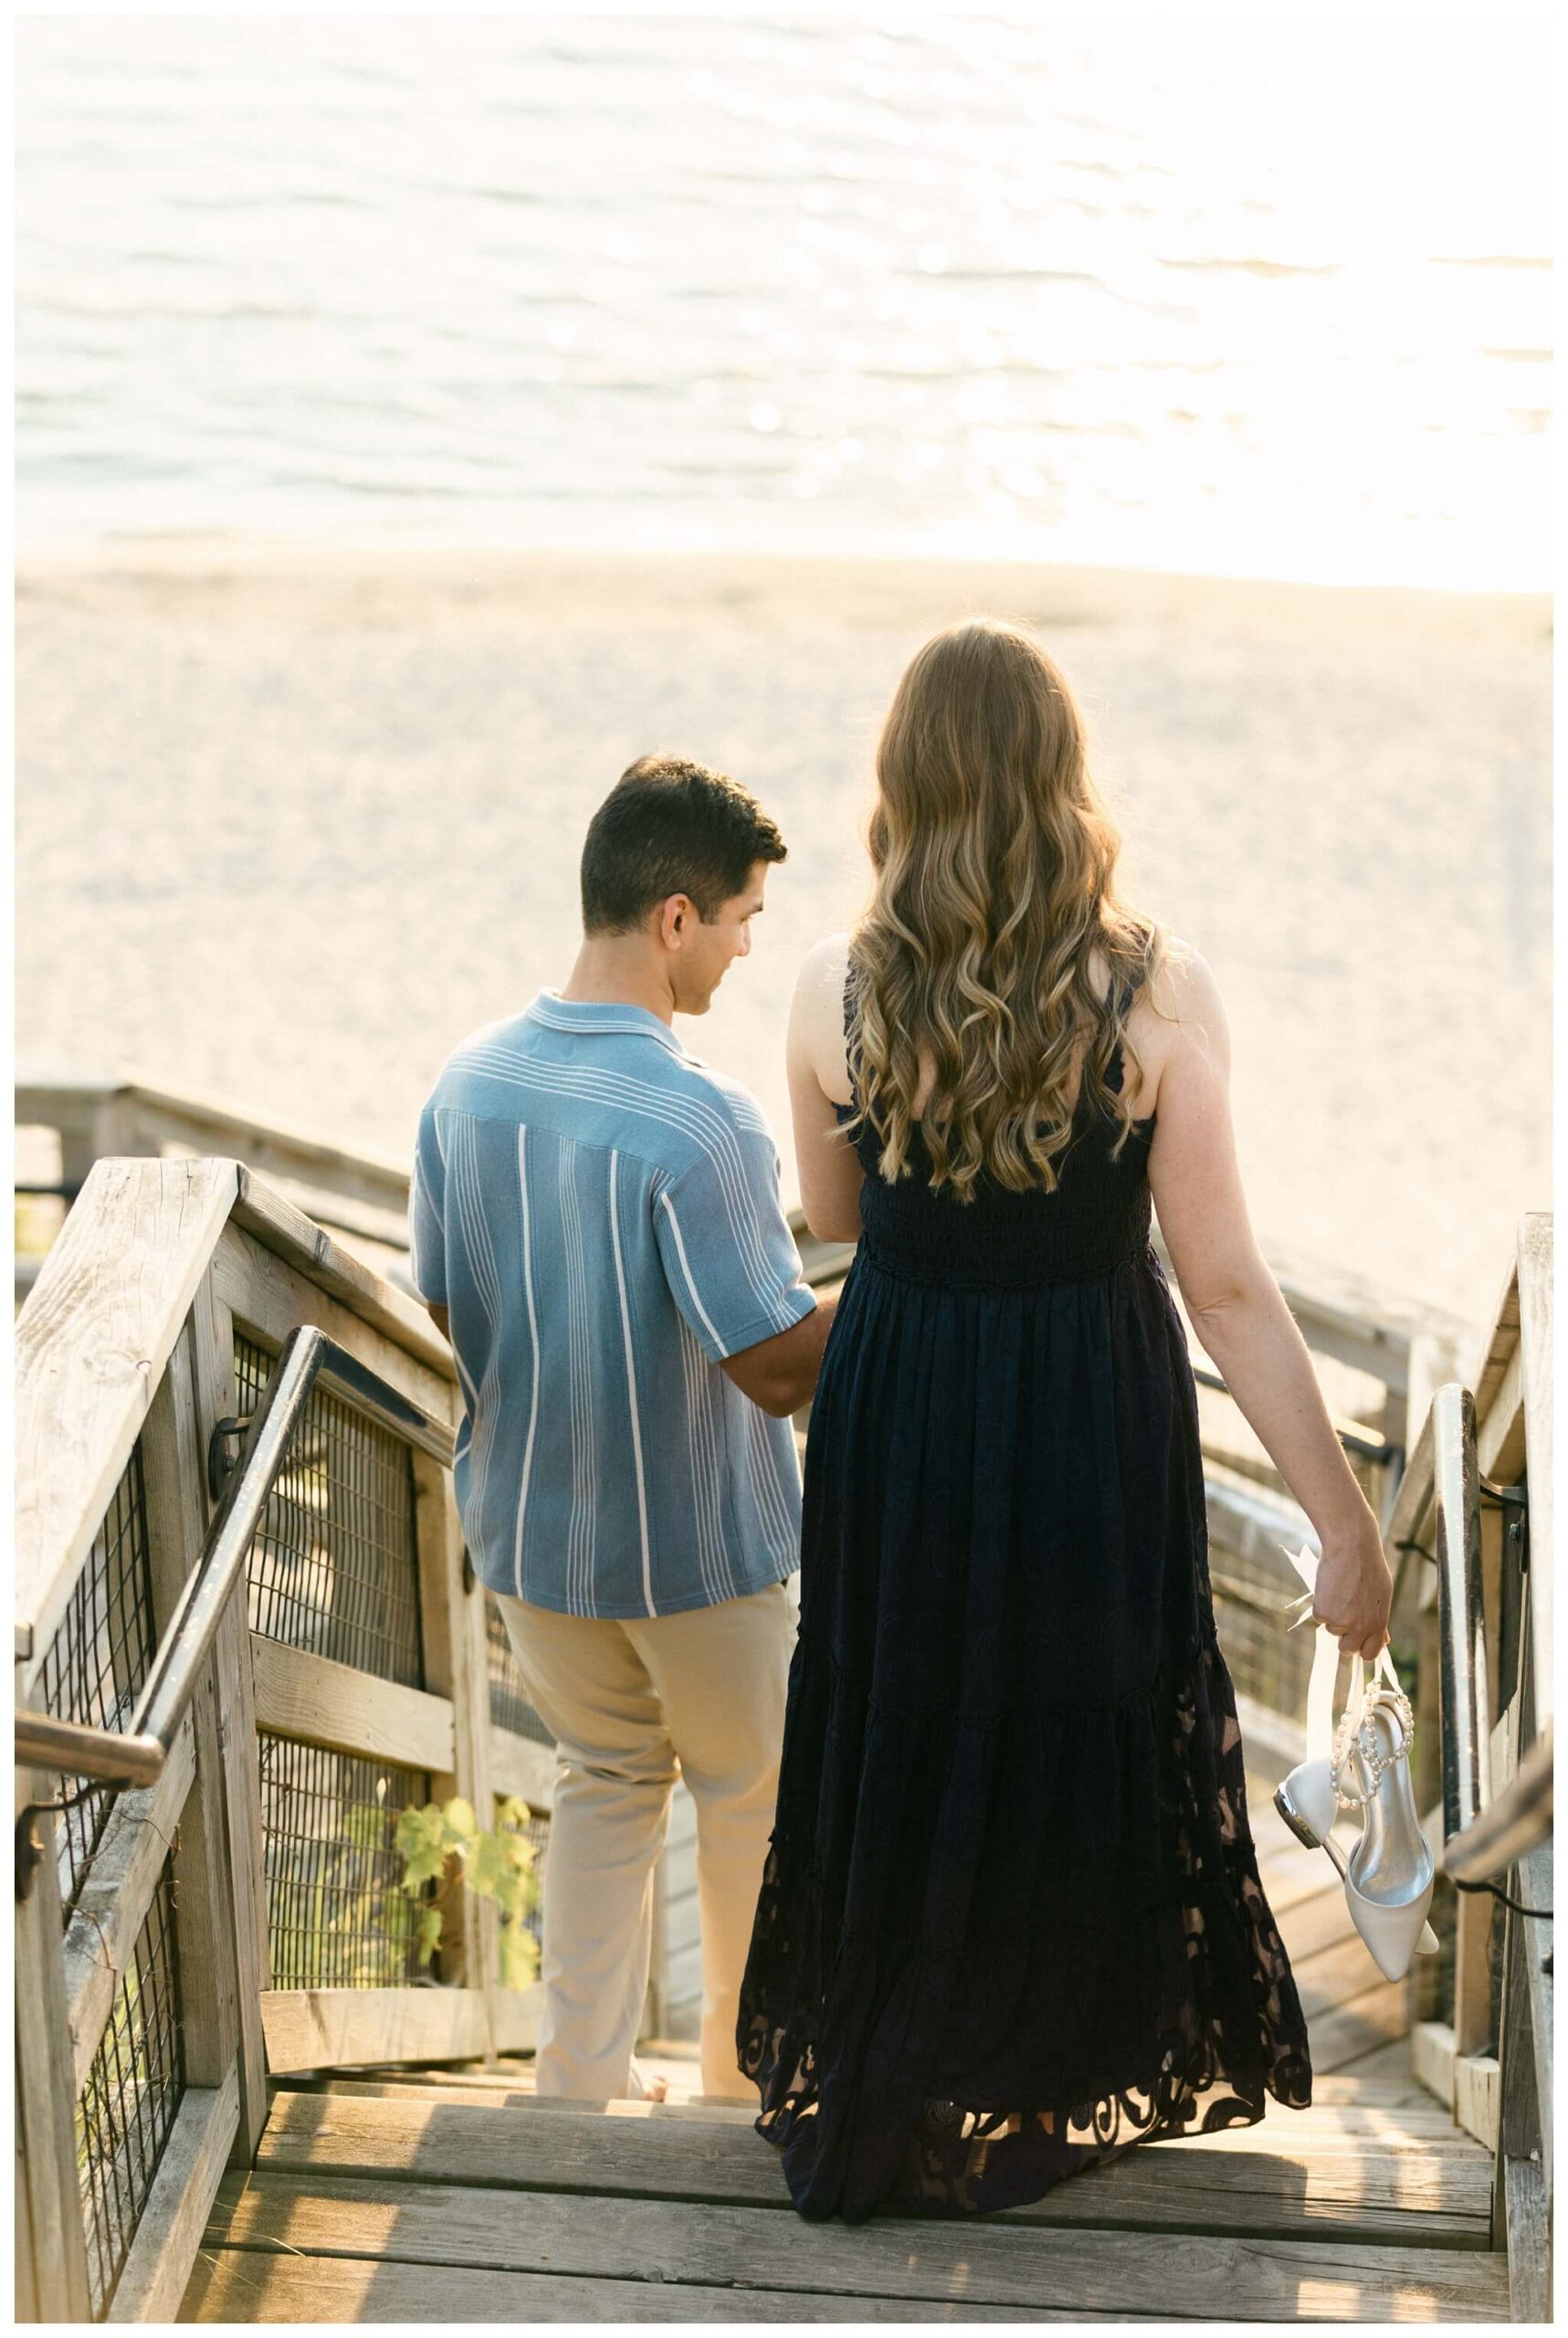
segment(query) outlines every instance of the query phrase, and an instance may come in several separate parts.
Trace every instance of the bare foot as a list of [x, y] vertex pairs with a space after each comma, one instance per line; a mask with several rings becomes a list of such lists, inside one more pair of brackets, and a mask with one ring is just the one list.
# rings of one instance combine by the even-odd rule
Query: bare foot
[[628, 2091], [631, 2099], [661, 2102], [665, 2101], [668, 2093], [668, 2080], [660, 2075], [646, 2075], [634, 2059], [630, 2067]]

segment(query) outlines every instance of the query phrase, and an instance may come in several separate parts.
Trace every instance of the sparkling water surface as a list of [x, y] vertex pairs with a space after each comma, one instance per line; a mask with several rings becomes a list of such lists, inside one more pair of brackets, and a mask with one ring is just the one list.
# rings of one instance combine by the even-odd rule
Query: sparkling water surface
[[563, 17], [28, 17], [18, 31], [17, 520], [24, 550], [164, 534], [1016, 556], [1311, 579], [1536, 588], [1547, 583], [1549, 317], [1546, 31], [1540, 23], [926, 20]]

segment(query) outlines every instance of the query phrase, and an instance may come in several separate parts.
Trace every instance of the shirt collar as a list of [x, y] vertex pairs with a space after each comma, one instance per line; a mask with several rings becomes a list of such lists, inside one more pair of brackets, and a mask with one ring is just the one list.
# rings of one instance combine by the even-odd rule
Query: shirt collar
[[668, 1025], [650, 1010], [628, 1002], [567, 1001], [554, 989], [542, 990], [526, 1010], [528, 1018], [552, 1030], [587, 1035], [630, 1034], [653, 1037], [674, 1054], [684, 1058], [688, 1052]]

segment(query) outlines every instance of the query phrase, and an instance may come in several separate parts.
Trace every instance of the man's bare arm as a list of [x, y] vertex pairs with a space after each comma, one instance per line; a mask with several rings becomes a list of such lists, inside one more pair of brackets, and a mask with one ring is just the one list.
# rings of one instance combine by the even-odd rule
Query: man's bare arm
[[723, 1360], [722, 1369], [751, 1400], [774, 1417], [786, 1417], [800, 1408], [815, 1391], [824, 1350], [837, 1304], [837, 1296], [818, 1300], [814, 1311], [786, 1331]]

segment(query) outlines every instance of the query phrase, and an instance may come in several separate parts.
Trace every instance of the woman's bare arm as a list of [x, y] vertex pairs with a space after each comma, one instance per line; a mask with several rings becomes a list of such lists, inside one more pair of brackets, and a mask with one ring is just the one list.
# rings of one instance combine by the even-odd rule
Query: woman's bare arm
[[1163, 979], [1161, 1005], [1171, 1017], [1161, 1074], [1149, 1174], [1156, 1211], [1189, 1316], [1200, 1341], [1317, 1532], [1322, 1553], [1314, 1589], [1314, 1612], [1336, 1633], [1342, 1649], [1373, 1658], [1385, 1642], [1393, 1587], [1375, 1519], [1352, 1472], [1329, 1418], [1305, 1343], [1254, 1237], [1238, 1173], [1228, 1092], [1230, 1036], [1217, 986], [1202, 957], [1189, 952], [1173, 959]]
[[843, 996], [847, 966], [847, 938], [840, 934], [817, 944], [803, 962], [793, 999], [785, 1048], [798, 1176], [803, 1207], [810, 1231], [820, 1240], [856, 1242], [860, 1233], [859, 1199], [863, 1174], [858, 1155], [839, 1127], [833, 1106], [849, 1101], [843, 1027]]

